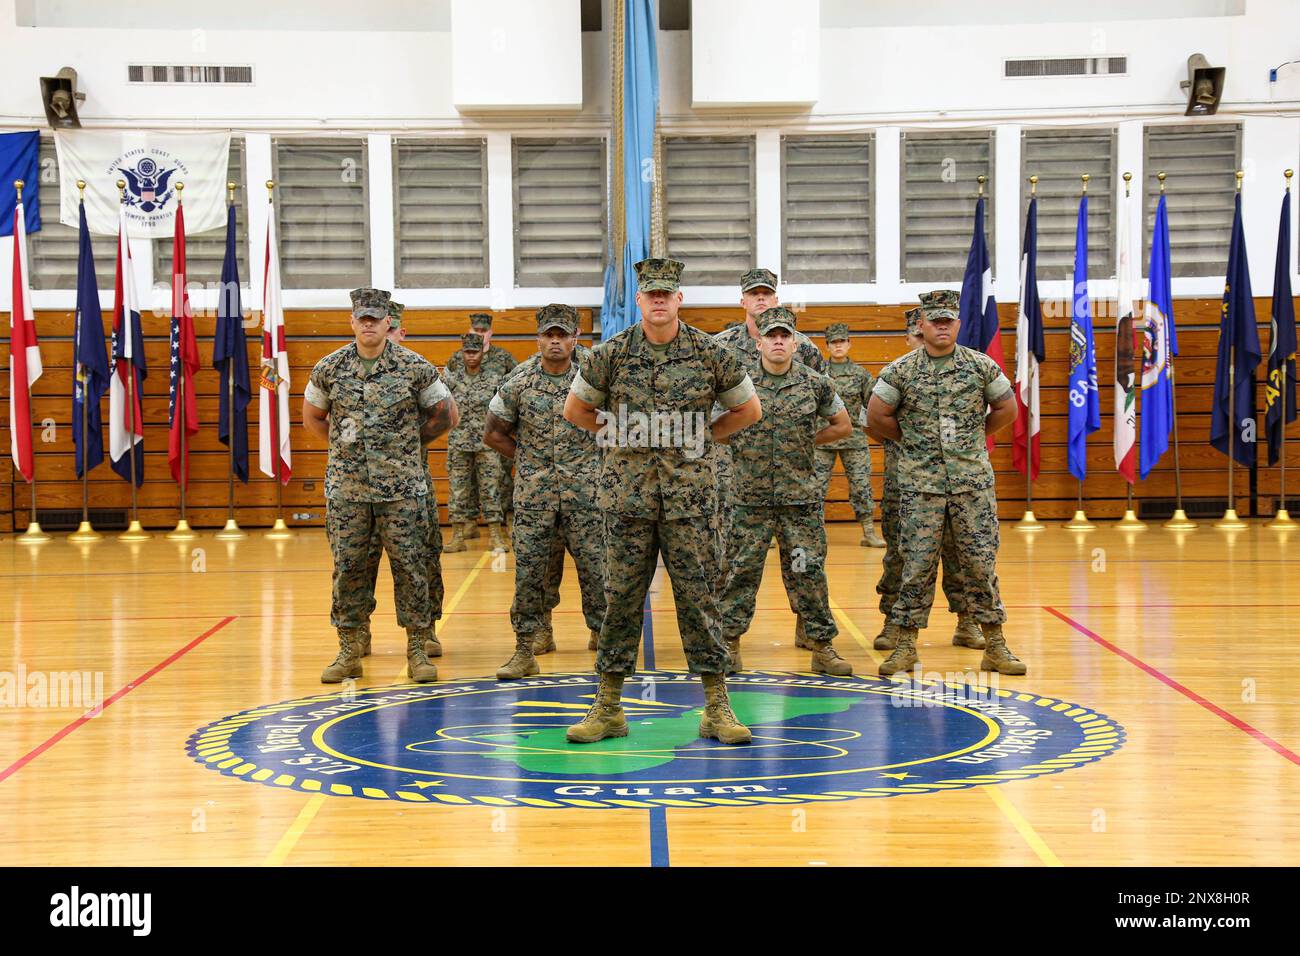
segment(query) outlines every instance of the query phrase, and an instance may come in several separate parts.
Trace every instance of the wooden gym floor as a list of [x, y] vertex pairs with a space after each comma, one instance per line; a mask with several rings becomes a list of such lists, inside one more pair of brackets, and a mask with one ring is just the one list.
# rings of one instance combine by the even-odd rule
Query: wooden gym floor
[[[0, 710], [0, 838], [8, 863], [18, 865], [284, 865], [373, 864], [467, 865], [991, 865], [1046, 866], [1299, 864], [1300, 848], [1300, 538], [1267, 530], [1121, 533], [1109, 525], [1078, 535], [1054, 525], [1032, 537], [1006, 523], [999, 569], [1011, 647], [1030, 665], [1027, 677], [1001, 678], [999, 686], [1030, 709], [1102, 714], [1124, 730], [1100, 735], [1100, 759], [1049, 762], [1048, 772], [988, 778], [986, 785], [908, 791], [881, 772], [875, 799], [838, 796], [747, 805], [724, 797], [706, 808], [667, 799], [654, 809], [470, 800], [455, 796], [355, 799], [231, 771], [216, 773], [201, 739], [197, 758], [186, 750], [191, 734], [228, 716], [294, 699], [340, 692], [317, 682], [336, 645], [328, 621], [331, 558], [321, 531], [305, 531], [288, 541], [166, 541], [73, 546], [61, 537], [35, 548], [0, 539], [0, 676], [11, 692]], [[479, 679], [483, 689], [511, 651], [512, 560], [493, 562], [483, 534], [467, 552], [443, 557], [448, 605], [440, 630], [447, 653], [437, 662], [444, 680]], [[856, 526], [833, 524], [828, 571], [841, 651], [861, 675], [874, 675], [878, 656], [869, 646], [880, 625], [874, 588], [882, 552], [859, 548]], [[747, 671], [806, 671], [809, 655], [792, 647], [792, 623], [772, 554], [744, 654]], [[374, 647], [359, 689], [403, 683], [405, 642], [393, 619], [390, 573], [381, 570]], [[540, 658], [543, 674], [590, 672], [572, 564], [555, 617], [558, 652]], [[921, 641], [923, 670], [943, 674], [976, 667], [979, 654], [949, 645], [953, 620], [941, 597]], [[668, 581], [660, 568], [651, 600], [654, 666], [665, 673], [684, 668]], [[31, 689], [58, 672], [102, 679], [103, 712], [87, 719], [75, 700], [33, 697]], [[941, 744], [945, 726], [932, 709], [889, 718], [911, 722]]]

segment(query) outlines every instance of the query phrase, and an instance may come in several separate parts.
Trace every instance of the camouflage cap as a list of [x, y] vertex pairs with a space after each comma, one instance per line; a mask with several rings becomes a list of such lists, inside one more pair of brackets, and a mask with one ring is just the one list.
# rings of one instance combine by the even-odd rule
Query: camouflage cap
[[395, 330], [401, 327], [403, 313], [405, 308], [404, 304], [399, 303], [390, 300], [388, 307], [389, 321], [390, 330]]
[[921, 305], [907, 310], [905, 314], [906, 320], [906, 330], [907, 334], [916, 335], [920, 335], [920, 323], [922, 314], [924, 310]]
[[946, 318], [959, 319], [959, 309], [960, 295], [959, 291], [943, 289], [920, 294], [919, 299], [926, 316], [932, 319]]
[[462, 349], [465, 351], [482, 351], [484, 346], [483, 336], [475, 332], [467, 332], [462, 337]]
[[638, 292], [660, 291], [675, 292], [680, 289], [680, 277], [685, 265], [680, 261], [662, 258], [647, 258], [635, 264], [638, 280]]
[[778, 283], [776, 274], [765, 268], [756, 268], [743, 273], [740, 279], [740, 285], [742, 293], [757, 288], [763, 287], [776, 291]]
[[352, 313], [354, 318], [368, 317], [385, 318], [389, 316], [389, 304], [391, 297], [388, 291], [367, 287], [361, 287], [351, 291], [350, 296], [352, 303]]
[[491, 330], [493, 323], [493, 315], [486, 313], [470, 313], [469, 318], [471, 328], [477, 330]]
[[575, 334], [578, 330], [578, 314], [575, 308], [566, 304], [552, 303], [543, 307], [536, 312], [537, 328], [539, 333], [544, 332], [551, 328], [560, 327], [567, 334]]
[[792, 334], [796, 331], [796, 317], [791, 310], [783, 306], [775, 306], [764, 311], [757, 317], [756, 324], [761, 335], [765, 335], [776, 328], [784, 328]]
[[847, 340], [851, 338], [850, 331], [848, 325], [844, 323], [831, 323], [826, 328], [824, 334], [824, 340], [828, 343], [840, 340]]

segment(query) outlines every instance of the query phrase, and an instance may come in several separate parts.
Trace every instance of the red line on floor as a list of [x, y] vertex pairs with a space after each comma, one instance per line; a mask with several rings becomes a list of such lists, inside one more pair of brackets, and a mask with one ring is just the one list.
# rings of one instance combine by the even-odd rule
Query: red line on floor
[[1300, 767], [1300, 756], [1267, 735], [1128, 652], [1111, 643], [1078, 622], [1049, 606], [1043, 606], [1044, 609], [1080, 633], [1129, 662], [1153, 677], [1260, 742], [1294, 764]]
[[84, 724], [103, 712], [108, 707], [145, 682], [208, 638], [235, 620], [237, 616], [231, 616], [223, 619], [217, 624], [182, 647], [110, 696], [97, 708], [91, 710], [75, 719], [44, 742], [0, 772], [0, 784], [8, 778]]

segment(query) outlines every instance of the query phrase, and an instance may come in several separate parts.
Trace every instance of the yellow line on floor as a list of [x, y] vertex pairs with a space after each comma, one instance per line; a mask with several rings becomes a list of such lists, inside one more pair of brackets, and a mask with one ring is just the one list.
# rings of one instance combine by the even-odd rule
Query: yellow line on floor
[[[325, 795], [317, 794], [309, 799], [264, 862], [263, 866], [279, 866], [283, 864], [316, 815], [325, 800]], [[484, 553], [445, 605], [443, 611], [444, 620], [451, 615], [481, 570], [495, 554], [490, 551]], [[407, 676], [405, 665], [397, 680]]]
[[1015, 827], [1022, 837], [1034, 851], [1045, 866], [1054, 867], [1064, 867], [1062, 862], [1010, 800], [1002, 791], [1002, 784], [981, 787]]
[[[480, 572], [495, 556], [495, 552], [489, 550], [484, 553], [448, 601], [443, 606], [443, 621], [449, 618]], [[408, 666], [404, 665], [395, 680], [402, 681], [408, 676]], [[435, 666], [438, 661], [434, 660]], [[442, 627], [445, 629], [445, 622]]]
[[324, 795], [317, 794], [310, 797], [262, 865], [267, 866], [282, 866], [288, 856], [319, 810], [326, 799]]
[[883, 657], [872, 648], [872, 642], [868, 640], [847, 614], [838, 605], [834, 600], [828, 598], [830, 609], [837, 616], [853, 638], [878, 666], [883, 661]]

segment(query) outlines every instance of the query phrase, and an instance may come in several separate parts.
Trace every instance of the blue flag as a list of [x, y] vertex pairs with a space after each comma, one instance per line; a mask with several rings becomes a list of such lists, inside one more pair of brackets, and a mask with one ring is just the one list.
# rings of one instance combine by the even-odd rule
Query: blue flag
[[[72, 419], [76, 473], [78, 477], [99, 465], [104, 458], [101, 401], [109, 386], [109, 368], [94, 260], [84, 205], [80, 209], [78, 266]], [[86, 446], [82, 446], [82, 413], [86, 414], [85, 428]]]
[[[233, 205], [228, 208], [226, 246], [218, 304], [212, 366], [220, 372], [218, 439], [233, 450], [233, 468], [235, 476], [243, 483], [247, 483], [249, 476], [247, 422], [247, 409], [251, 396], [246, 338], [243, 326], [236, 244], [236, 217]], [[233, 374], [233, 409], [230, 382]]]
[[1290, 273], [1290, 205], [1291, 195], [1288, 188], [1282, 202], [1272, 303], [1270, 348], [1268, 358], [1268, 376], [1265, 388], [1265, 424], [1269, 449], [1268, 465], [1277, 465], [1281, 455], [1285, 425], [1295, 421], [1297, 415], [1295, 375], [1296, 370], [1297, 332]]
[[[1255, 371], [1262, 358], [1251, 290], [1241, 208], [1241, 196], [1239, 191], [1236, 196], [1227, 272], [1221, 312], [1220, 334], [1213, 400], [1210, 444], [1222, 453], [1228, 454], [1229, 428], [1234, 429], [1233, 458], [1247, 468], [1255, 462]], [[1235, 423], [1229, 424], [1229, 397], [1233, 392], [1232, 413]]]
[[1081, 482], [1087, 475], [1086, 436], [1102, 427], [1094, 342], [1087, 282], [1087, 195], [1080, 199], [1077, 227], [1070, 335], [1069, 407], [1069, 435], [1068, 462], [1071, 473]]
[[12, 236], [16, 196], [13, 184], [16, 180], [24, 180], [24, 212], [26, 233], [30, 234], [41, 229], [39, 194], [39, 132], [0, 133], [0, 187], [0, 236]]
[[1143, 354], [1141, 414], [1139, 420], [1139, 474], [1144, 480], [1168, 448], [1173, 424], [1173, 384], [1171, 374], [1171, 357], [1177, 354], [1171, 285], [1171, 262], [1166, 198], [1161, 194], [1156, 212], [1148, 274], [1150, 289], [1144, 311], [1143, 332]]
[[613, 197], [613, 202], [622, 204], [625, 210], [626, 240], [622, 248], [610, 248], [604, 281], [604, 293], [601, 313], [602, 339], [609, 339], [641, 319], [635, 303], [637, 283], [634, 264], [650, 255], [650, 241], [654, 134], [659, 95], [655, 18], [653, 0], [626, 0], [624, 21], [623, 130], [623, 195]]

